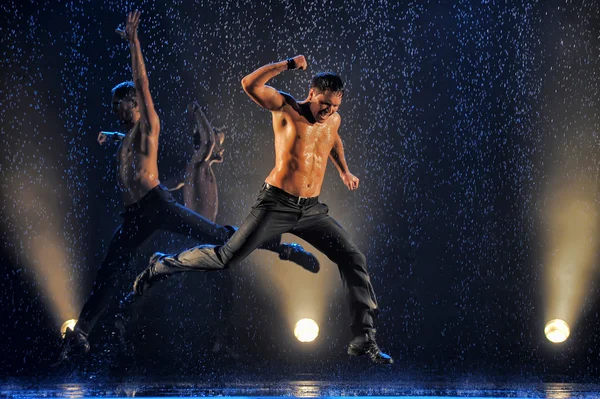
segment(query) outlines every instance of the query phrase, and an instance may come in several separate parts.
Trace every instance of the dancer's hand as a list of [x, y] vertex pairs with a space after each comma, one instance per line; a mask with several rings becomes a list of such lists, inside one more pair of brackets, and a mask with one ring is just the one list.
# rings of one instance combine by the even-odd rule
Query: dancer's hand
[[97, 138], [98, 143], [101, 145], [103, 145], [107, 143], [109, 138], [107, 134], [104, 132], [100, 132]]
[[347, 173], [340, 174], [341, 179], [349, 190], [354, 190], [358, 189], [359, 183], [359, 179], [351, 173], [349, 172], [345, 172]]
[[127, 17], [125, 31], [118, 28], [115, 30], [123, 39], [127, 40], [131, 43], [138, 39], [137, 33], [137, 29], [138, 29], [141, 12], [137, 10], [133, 11], [135, 12], [130, 12]]
[[123, 140], [124, 136], [126, 135], [121, 133], [115, 132], [109, 132], [101, 131], [98, 136], [97, 140], [100, 145], [103, 145], [108, 142], [115, 142]]
[[305, 70], [307, 69], [307, 62], [304, 56], [303, 55], [299, 55], [292, 58], [295, 64], [296, 68], [296, 69]]

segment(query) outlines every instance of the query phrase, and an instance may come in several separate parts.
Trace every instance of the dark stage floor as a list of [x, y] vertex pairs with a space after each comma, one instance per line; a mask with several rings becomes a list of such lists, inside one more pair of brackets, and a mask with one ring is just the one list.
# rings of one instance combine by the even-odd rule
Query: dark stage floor
[[425, 398], [429, 397], [512, 398], [600, 398], [600, 384], [579, 383], [479, 383], [466, 380], [452, 382], [414, 381], [392, 382], [345, 382], [315, 381], [307, 379], [275, 382], [236, 382], [204, 384], [200, 382], [177, 383], [151, 382], [98, 382], [92, 381], [72, 383], [27, 382], [23, 380], [2, 383], [0, 390], [1, 397], [12, 398], [77, 398], [100, 397], [168, 397], [172, 398], [189, 397], [320, 397], [338, 398], [350, 396], [355, 397], [414, 397]]

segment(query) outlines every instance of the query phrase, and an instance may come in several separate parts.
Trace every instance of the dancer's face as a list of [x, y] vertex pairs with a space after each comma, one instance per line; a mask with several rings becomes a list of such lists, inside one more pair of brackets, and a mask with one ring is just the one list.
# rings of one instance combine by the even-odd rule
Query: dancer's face
[[339, 92], [333, 92], [329, 90], [321, 92], [313, 88], [309, 93], [310, 110], [317, 123], [323, 123], [333, 114], [338, 110], [342, 100], [342, 94]]
[[135, 122], [135, 115], [138, 111], [137, 103], [130, 99], [124, 98], [113, 97], [112, 102], [112, 111], [117, 117], [121, 123], [125, 124]]

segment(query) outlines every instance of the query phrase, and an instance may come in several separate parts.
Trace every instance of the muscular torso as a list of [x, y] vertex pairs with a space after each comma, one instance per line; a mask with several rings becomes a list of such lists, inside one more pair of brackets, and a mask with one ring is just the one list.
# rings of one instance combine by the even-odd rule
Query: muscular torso
[[302, 114], [299, 104], [293, 102], [285, 105], [281, 110], [272, 112], [275, 138], [275, 166], [267, 178], [266, 182], [296, 196], [311, 197], [318, 196], [321, 190], [328, 158], [338, 134], [339, 114], [334, 114], [322, 124], [310, 123]]
[[126, 135], [121, 142], [117, 155], [118, 163], [118, 180], [119, 186], [125, 206], [132, 204], [138, 201], [153, 188], [160, 184], [157, 164], [158, 142], [158, 135], [149, 136], [139, 121]]

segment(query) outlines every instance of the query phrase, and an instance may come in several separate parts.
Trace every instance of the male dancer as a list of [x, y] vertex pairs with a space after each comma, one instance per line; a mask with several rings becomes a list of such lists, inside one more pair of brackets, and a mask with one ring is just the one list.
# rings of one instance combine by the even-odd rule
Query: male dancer
[[194, 152], [185, 169], [183, 193], [183, 199], [186, 206], [215, 223], [218, 211], [218, 190], [215, 176], [212, 168], [213, 164], [223, 162], [224, 149], [222, 146], [225, 135], [221, 132], [217, 133], [210, 123], [197, 102], [193, 102], [187, 107], [195, 123], [193, 139], [194, 147]]
[[[224, 159], [224, 149], [223, 144], [225, 137], [223, 132], [215, 130], [197, 102], [193, 101], [188, 107], [188, 112], [194, 123], [193, 136], [194, 153], [186, 166], [184, 176], [177, 188], [183, 187], [183, 199], [185, 206], [193, 210], [211, 221], [215, 222], [218, 212], [218, 188], [216, 178], [212, 168], [214, 164], [222, 163]], [[215, 340], [213, 346], [213, 352], [217, 353], [223, 350], [230, 356], [235, 359], [239, 358], [239, 354], [235, 351], [228, 341], [228, 334], [231, 324], [232, 294], [234, 287], [233, 275], [221, 276], [218, 292], [220, 308], [220, 319], [215, 329]], [[282, 248], [280, 255], [293, 249], [296, 244], [292, 244]], [[276, 242], [280, 242], [279, 238]]]
[[[102, 313], [108, 306], [122, 266], [127, 264], [135, 250], [156, 231], [160, 229], [191, 236], [204, 243], [221, 244], [234, 234], [235, 228], [216, 224], [177, 203], [165, 187], [160, 184], [157, 163], [160, 122], [150, 94], [148, 79], [137, 33], [140, 16], [140, 11], [128, 14], [125, 31], [117, 30], [120, 35], [129, 42], [132, 60], [133, 82], [124, 82], [113, 89], [112, 109], [129, 132], [124, 135], [101, 132], [97, 140], [102, 144], [110, 137], [121, 140], [117, 156], [119, 165], [117, 178], [125, 207], [124, 220], [111, 239], [105, 259], [98, 271], [92, 292], [82, 310], [75, 328], [66, 331], [59, 362], [65, 361], [73, 352], [87, 353], [90, 347], [87, 337]], [[287, 258], [310, 270], [315, 268], [316, 259], [299, 246], [293, 246], [291, 252], [286, 245], [270, 242], [269, 249], [280, 254], [280, 258]]]
[[351, 190], [358, 189], [359, 179], [350, 173], [346, 163], [342, 141], [338, 133], [341, 118], [337, 112], [344, 93], [342, 78], [332, 73], [319, 73], [312, 80], [308, 98], [304, 101], [297, 101], [290, 95], [265, 84], [285, 70], [296, 69], [306, 70], [307, 64], [304, 56], [300, 55], [286, 61], [265, 65], [242, 79], [243, 90], [259, 105], [271, 111], [275, 138], [275, 166], [267, 178], [249, 215], [231, 239], [224, 246], [204, 245], [174, 255], [154, 254], [148, 268], [137, 277], [133, 288], [136, 295], [141, 295], [159, 280], [178, 272], [191, 271], [222, 270], [242, 260], [263, 242], [287, 231], [306, 240], [337, 264], [346, 289], [352, 315], [352, 331], [354, 336], [348, 347], [349, 355], [368, 355], [373, 362], [391, 364], [394, 360], [380, 350], [375, 340], [374, 318], [379, 310], [367, 270], [365, 257], [351, 240], [348, 234], [328, 213], [328, 206], [317, 201], [323, 181], [328, 157], [334, 162], [345, 185]]

